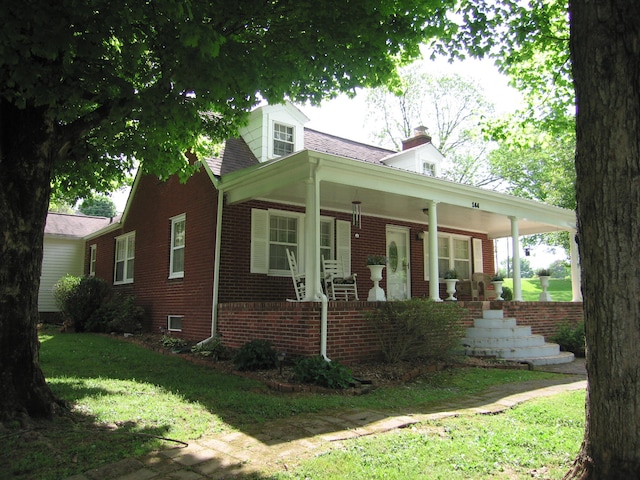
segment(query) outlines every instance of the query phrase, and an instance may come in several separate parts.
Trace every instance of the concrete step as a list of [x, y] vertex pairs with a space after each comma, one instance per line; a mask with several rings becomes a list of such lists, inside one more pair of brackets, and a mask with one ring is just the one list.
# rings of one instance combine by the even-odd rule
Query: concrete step
[[466, 336], [472, 338], [485, 338], [489, 337], [494, 338], [510, 338], [531, 336], [531, 326], [512, 326], [514, 327], [492, 328], [480, 328], [474, 327], [466, 329]]
[[505, 318], [478, 318], [474, 319], [474, 327], [479, 328], [508, 328], [515, 327], [517, 323], [516, 319], [511, 317]]
[[483, 319], [498, 319], [503, 318], [503, 310], [483, 310]]
[[492, 347], [465, 348], [465, 354], [471, 356], [489, 356], [512, 360], [519, 360], [542, 357], [552, 357], [560, 354], [559, 345], [551, 343], [545, 343], [545, 345], [528, 347], [503, 347], [505, 348]]
[[527, 336], [504, 337], [489, 336], [485, 337], [479, 337], [467, 336], [461, 340], [461, 344], [471, 348], [513, 348], [532, 347], [545, 345], [545, 338], [541, 335], [525, 335]]
[[537, 357], [526, 359], [524, 360], [528, 363], [535, 366], [552, 365], [562, 364], [569, 363], [575, 360], [574, 354], [570, 352], [561, 352], [557, 355], [551, 356]]

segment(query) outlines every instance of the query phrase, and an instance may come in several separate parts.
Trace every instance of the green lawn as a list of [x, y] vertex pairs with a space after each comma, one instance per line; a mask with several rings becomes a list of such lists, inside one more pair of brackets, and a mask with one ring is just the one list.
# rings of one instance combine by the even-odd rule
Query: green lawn
[[477, 416], [465, 416], [432, 421], [373, 437], [361, 437], [302, 461], [296, 465], [288, 465], [290, 473], [280, 474], [279, 479], [423, 479], [465, 480], [470, 479], [529, 479], [533, 478], [560, 479], [568, 470], [578, 451], [584, 432], [584, 413], [585, 391], [557, 395], [552, 397], [530, 401], [500, 415]]
[[260, 382], [220, 372], [209, 366], [193, 365], [177, 355], [164, 355], [110, 336], [87, 334], [61, 334], [51, 330], [41, 333], [41, 365], [51, 389], [73, 407], [73, 414], [35, 425], [33, 435], [25, 435], [15, 424], [3, 432], [3, 447], [0, 451], [0, 470], [17, 479], [57, 480], [132, 456], [142, 455], [155, 449], [176, 444], [156, 437], [188, 441], [209, 433], [239, 431], [252, 424], [312, 412], [329, 414], [333, 411], [358, 408], [386, 411], [426, 411], [434, 404], [474, 393], [496, 384], [549, 377], [554, 375], [535, 371], [459, 368], [433, 374], [398, 388], [381, 388], [362, 396], [340, 395], [288, 394], [271, 391]]
[[[548, 290], [551, 296], [553, 301], [566, 302], [570, 302], [572, 299], [572, 284], [570, 279], [557, 279], [551, 278]], [[538, 278], [534, 278], [532, 279], [522, 279], [522, 292], [524, 301], [538, 301], [542, 289]], [[503, 285], [513, 289], [513, 279], [509, 278], [505, 278]]]

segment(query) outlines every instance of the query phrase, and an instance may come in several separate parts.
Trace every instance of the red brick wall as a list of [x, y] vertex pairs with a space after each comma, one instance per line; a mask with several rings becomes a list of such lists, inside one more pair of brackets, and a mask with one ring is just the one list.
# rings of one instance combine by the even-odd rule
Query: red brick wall
[[[224, 344], [231, 348], [238, 348], [250, 340], [263, 339], [271, 341], [275, 348], [290, 355], [312, 356], [320, 354], [320, 328], [321, 304], [314, 302], [289, 303], [283, 302], [266, 303], [232, 303], [219, 306], [218, 331], [222, 336]], [[365, 312], [375, 308], [376, 302], [329, 302], [328, 323], [327, 356], [347, 365], [370, 361], [379, 357], [378, 339], [376, 333], [365, 317]], [[459, 302], [468, 311], [462, 320], [464, 326], [473, 326], [473, 318], [482, 318], [482, 308], [503, 309], [506, 317], [515, 317], [519, 325], [531, 325], [533, 334], [542, 334], [548, 339], [556, 332], [559, 324], [565, 321], [575, 324], [582, 320], [582, 303], [564, 302], [472, 302]]]
[[[139, 304], [145, 308], [147, 313], [146, 330], [156, 332], [167, 325], [167, 315], [180, 315], [184, 316], [182, 336], [191, 339], [201, 339], [210, 336], [212, 310], [215, 236], [217, 208], [217, 192], [206, 174], [201, 171], [182, 184], [174, 176], [164, 183], [150, 174], [140, 178], [124, 224], [116, 230], [87, 242], [86, 272], [88, 272], [90, 244], [97, 244], [96, 274], [113, 283], [115, 237], [132, 231], [136, 232], [134, 284], [115, 286], [118, 290], [135, 295]], [[256, 208], [303, 212], [301, 207], [254, 201], [224, 206], [223, 215], [219, 293], [220, 304], [239, 302], [272, 302], [295, 298], [290, 276], [277, 277], [250, 273], [251, 209]], [[358, 274], [358, 292], [361, 299], [366, 299], [372, 285], [365, 258], [372, 254], [386, 254], [386, 226], [391, 225], [410, 228], [410, 237], [412, 296], [428, 296], [428, 282], [424, 281], [423, 241], [417, 238], [417, 233], [428, 229], [424, 224], [401, 222], [364, 215], [362, 219], [362, 229], [352, 229], [352, 272]], [[168, 280], [169, 271], [170, 218], [186, 213], [185, 278]], [[482, 234], [470, 234], [483, 241], [485, 271], [493, 272], [493, 242]], [[323, 215], [346, 221], [352, 220], [349, 213], [322, 211]], [[441, 229], [444, 233], [469, 234], [460, 230]], [[441, 298], [447, 297], [442, 284]], [[386, 281], [383, 277], [381, 287], [386, 289]]]
[[[186, 338], [206, 338], [211, 334], [212, 314], [214, 245], [217, 202], [217, 194], [208, 176], [201, 171], [189, 179], [186, 184], [181, 184], [174, 175], [165, 183], [150, 175], [141, 177], [124, 225], [116, 231], [87, 242], [87, 246], [97, 244], [96, 275], [113, 283], [115, 237], [132, 231], [136, 232], [134, 271], [134, 284], [115, 286], [115, 289], [136, 296], [137, 303], [145, 308], [146, 314], [145, 330], [158, 332], [161, 327], [167, 328], [167, 315], [183, 315], [182, 335]], [[183, 279], [169, 279], [171, 218], [184, 213], [186, 217], [185, 273]], [[88, 273], [88, 256], [85, 268]]]

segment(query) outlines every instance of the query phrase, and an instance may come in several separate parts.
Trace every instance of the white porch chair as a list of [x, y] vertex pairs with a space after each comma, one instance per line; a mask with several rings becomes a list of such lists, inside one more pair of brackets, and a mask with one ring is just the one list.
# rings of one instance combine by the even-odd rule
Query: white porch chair
[[343, 266], [336, 260], [326, 260], [322, 255], [322, 277], [325, 287], [326, 292], [330, 300], [337, 300], [339, 296], [340, 299], [349, 300], [349, 296], [353, 295], [355, 299], [359, 301], [357, 289], [356, 274], [345, 276]]
[[290, 269], [295, 292], [296, 294], [296, 300], [300, 301], [304, 300], [306, 287], [305, 280], [305, 273], [299, 273], [297, 264], [295, 254], [288, 249], [286, 249], [287, 256]]

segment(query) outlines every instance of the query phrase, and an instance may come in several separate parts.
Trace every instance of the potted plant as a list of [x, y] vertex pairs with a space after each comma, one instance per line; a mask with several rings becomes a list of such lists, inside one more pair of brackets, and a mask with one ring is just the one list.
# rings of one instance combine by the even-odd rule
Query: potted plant
[[552, 301], [551, 294], [546, 290], [549, 286], [549, 279], [551, 274], [550, 269], [544, 268], [536, 271], [537, 276], [539, 277], [542, 290], [539, 297], [539, 301]]
[[367, 258], [367, 265], [371, 273], [371, 279], [374, 283], [373, 287], [369, 290], [368, 301], [386, 301], [386, 296], [383, 289], [379, 285], [380, 280], [382, 280], [382, 272], [387, 263], [387, 257], [383, 255], [369, 255]]
[[454, 296], [456, 290], [456, 284], [458, 280], [458, 272], [454, 269], [449, 269], [444, 274], [444, 278], [446, 285], [446, 291], [449, 296], [444, 300], [451, 301], [458, 301]]
[[492, 284], [496, 293], [496, 300], [505, 300], [502, 296], [503, 291], [503, 287], [504, 277], [499, 273], [497, 273], [493, 275], [492, 280]]

